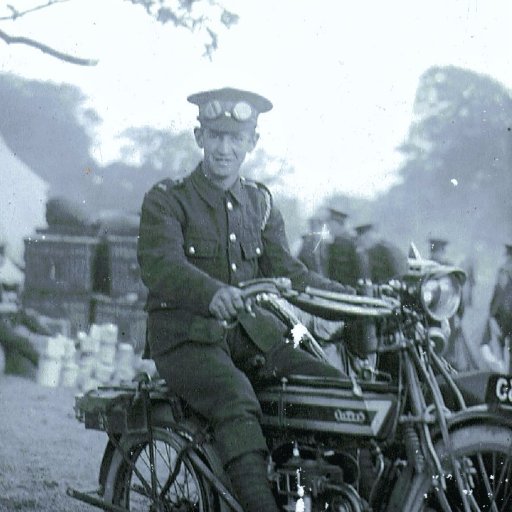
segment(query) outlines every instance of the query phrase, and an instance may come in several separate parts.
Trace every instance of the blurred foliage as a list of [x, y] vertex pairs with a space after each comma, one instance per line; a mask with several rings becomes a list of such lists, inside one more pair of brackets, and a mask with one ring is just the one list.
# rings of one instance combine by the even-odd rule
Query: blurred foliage
[[[158, 22], [164, 25], [170, 23], [177, 28], [184, 28], [205, 38], [204, 45], [205, 50], [203, 55], [211, 59], [218, 46], [219, 30], [228, 29], [238, 22], [239, 16], [235, 13], [228, 10], [217, 0], [124, 0], [134, 5], [142, 7], [146, 13]], [[76, 57], [64, 51], [60, 51], [45, 44], [41, 41], [23, 36], [13, 36], [0, 29], [0, 40], [7, 44], [17, 44], [31, 47], [60, 60], [73, 64], [84, 66], [95, 66], [99, 60], [93, 59]], [[11, 2], [0, 6], [0, 22], [5, 21], [11, 22], [23, 17], [36, 13], [40, 15], [49, 8], [56, 5], [70, 2], [75, 0], [48, 0], [29, 4], [20, 0], [11, 0]], [[102, 12], [98, 9], [98, 16], [103, 16]]]
[[205, 56], [211, 59], [213, 54], [218, 47], [218, 34], [220, 29], [225, 28], [229, 28], [238, 22], [239, 16], [223, 7], [219, 1], [215, 0], [125, 0], [133, 4], [142, 6], [149, 15], [162, 24], [172, 23], [176, 27], [184, 28], [194, 32], [198, 32], [206, 37], [204, 57]]
[[414, 117], [407, 139], [400, 149], [407, 159], [400, 171], [402, 181], [373, 203], [373, 215], [402, 241], [423, 240], [430, 236], [440, 236], [452, 241], [460, 253], [470, 250], [476, 244], [499, 245], [512, 237], [512, 97], [510, 91], [489, 77], [455, 67], [436, 67], [430, 69], [421, 77], [415, 100]]

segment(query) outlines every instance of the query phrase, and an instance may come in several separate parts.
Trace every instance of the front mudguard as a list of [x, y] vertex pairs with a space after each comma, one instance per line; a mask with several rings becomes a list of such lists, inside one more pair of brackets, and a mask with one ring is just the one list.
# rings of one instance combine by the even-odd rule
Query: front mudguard
[[[475, 424], [490, 424], [497, 425], [508, 428], [512, 430], [512, 406], [480, 404], [466, 408], [465, 410], [455, 413], [447, 417], [446, 420], [449, 432], [454, 432]], [[404, 494], [411, 484], [416, 475], [412, 467], [407, 466], [402, 472], [395, 483], [393, 489], [386, 511], [391, 512], [403, 511], [402, 507]], [[442, 438], [441, 430], [437, 427], [431, 430], [432, 439], [434, 444]]]
[[[512, 429], [512, 406], [482, 404], [469, 407], [446, 418], [449, 431], [457, 430], [466, 426], [478, 423], [490, 423], [507, 427]], [[434, 440], [441, 436], [441, 431], [437, 428], [432, 431], [432, 435]]]

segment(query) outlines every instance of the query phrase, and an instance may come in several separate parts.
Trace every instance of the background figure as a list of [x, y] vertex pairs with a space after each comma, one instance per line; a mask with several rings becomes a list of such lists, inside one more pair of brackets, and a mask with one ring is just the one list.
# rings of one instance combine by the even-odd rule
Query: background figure
[[446, 257], [448, 241], [444, 239], [438, 238], [429, 238], [429, 245], [430, 253], [429, 258], [432, 260], [445, 265], [452, 265], [453, 263]]
[[356, 251], [355, 236], [353, 231], [348, 224], [348, 219], [349, 215], [336, 209], [329, 208], [329, 230], [331, 234], [332, 241], [328, 248], [327, 276], [336, 281], [354, 286], [357, 284], [358, 274], [358, 261]]
[[357, 236], [356, 241], [358, 260], [358, 277], [361, 279], [368, 279], [375, 283], [384, 283], [395, 277], [403, 275], [407, 270], [407, 259], [405, 254], [396, 246], [392, 243], [380, 237], [376, 225], [369, 223], [360, 225], [355, 228]]
[[[462, 319], [464, 315], [465, 309], [464, 295], [463, 294], [459, 308], [455, 315], [449, 320], [450, 331], [450, 335], [448, 339], [447, 346], [443, 354], [447, 361], [456, 369], [460, 371], [467, 371], [477, 368], [478, 366], [471, 353], [462, 326]], [[444, 265], [453, 265], [453, 263], [447, 256], [447, 251], [448, 241], [440, 238], [429, 238], [430, 259]]]
[[309, 225], [309, 232], [303, 235], [301, 248], [297, 257], [308, 269], [324, 276], [326, 275], [327, 265], [326, 261], [327, 259], [326, 253], [328, 248], [328, 233], [325, 221], [321, 216], [313, 216], [308, 219]]
[[494, 370], [510, 373], [510, 347], [512, 339], [512, 245], [507, 244], [505, 260], [504, 264], [499, 268], [496, 282], [492, 298], [490, 304], [489, 319], [482, 343], [482, 354]]
[[466, 281], [464, 287], [463, 293], [464, 299], [464, 303], [467, 307], [471, 307], [473, 304], [473, 291], [476, 284], [476, 262], [473, 254], [470, 254], [465, 257], [461, 263], [461, 268], [465, 271], [466, 275]]

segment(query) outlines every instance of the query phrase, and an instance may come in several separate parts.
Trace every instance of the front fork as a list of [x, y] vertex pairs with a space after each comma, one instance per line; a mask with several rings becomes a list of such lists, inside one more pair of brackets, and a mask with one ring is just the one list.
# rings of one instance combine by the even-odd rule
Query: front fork
[[[443, 442], [449, 454], [449, 460], [458, 490], [465, 512], [472, 512], [467, 490], [471, 487], [471, 476], [468, 472], [469, 468], [462, 467], [460, 462], [453, 453], [452, 444], [445, 416], [448, 410], [446, 406], [432, 368], [433, 363], [448, 382], [452, 382], [451, 377], [442, 370], [442, 362], [432, 351], [429, 344], [425, 352], [419, 352], [417, 346], [409, 346], [403, 357], [404, 366], [413, 415], [412, 419], [405, 417], [401, 420], [411, 422], [409, 429], [415, 424], [419, 427], [419, 437], [421, 441], [419, 448], [423, 447], [422, 454], [428, 463], [421, 468], [417, 467], [417, 458], [411, 461], [417, 471], [431, 471], [433, 488], [437, 490], [437, 498], [444, 511], [450, 512], [451, 508], [446, 495], [447, 485], [443, 467], [435, 450], [429, 427], [429, 424], [435, 423], [439, 426]], [[432, 394], [433, 406], [428, 407], [421, 389], [422, 380]], [[459, 393], [457, 397], [461, 410], [466, 407], [462, 397]], [[428, 364], [426, 358], [430, 358]], [[422, 376], [421, 381], [418, 373]]]

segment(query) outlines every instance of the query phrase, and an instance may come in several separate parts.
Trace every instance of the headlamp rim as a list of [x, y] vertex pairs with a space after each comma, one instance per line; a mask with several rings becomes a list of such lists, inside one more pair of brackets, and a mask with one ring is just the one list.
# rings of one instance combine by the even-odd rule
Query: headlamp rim
[[[422, 278], [419, 288], [419, 296], [420, 302], [424, 310], [433, 320], [441, 322], [441, 321], [446, 320], [454, 316], [458, 309], [459, 309], [462, 298], [462, 287], [463, 285], [456, 272], [451, 271], [449, 272], [441, 272], [429, 273]], [[444, 315], [436, 314], [426, 303], [424, 297], [424, 287], [427, 283], [435, 280], [439, 280], [446, 277], [450, 278], [455, 287], [459, 292], [453, 295], [456, 301], [456, 306], [454, 303], [453, 311], [449, 314], [442, 314]]]

